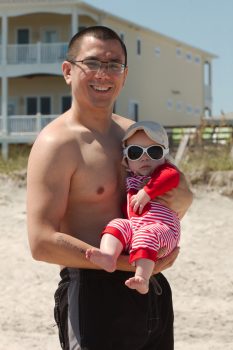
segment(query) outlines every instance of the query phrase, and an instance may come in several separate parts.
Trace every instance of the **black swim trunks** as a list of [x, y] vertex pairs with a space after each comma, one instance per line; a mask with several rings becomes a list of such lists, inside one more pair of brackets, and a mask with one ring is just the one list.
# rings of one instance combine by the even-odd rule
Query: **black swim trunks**
[[[56, 322], [58, 326], [61, 346], [63, 350], [174, 350], [173, 329], [173, 312], [171, 290], [167, 281], [163, 275], [159, 274], [151, 278], [149, 293], [143, 295], [134, 290], [129, 289], [124, 283], [128, 278], [133, 276], [133, 273], [118, 271], [111, 273], [106, 272], [102, 270], [91, 270], [66, 268], [61, 271], [61, 280], [55, 295], [55, 306], [54, 313]], [[159, 293], [158, 285], [161, 287], [161, 293]]]

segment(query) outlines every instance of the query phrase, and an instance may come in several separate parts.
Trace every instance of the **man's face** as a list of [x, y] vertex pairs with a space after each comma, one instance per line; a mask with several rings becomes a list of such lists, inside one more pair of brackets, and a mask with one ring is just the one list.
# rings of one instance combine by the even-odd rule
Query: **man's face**
[[[70, 83], [72, 88], [73, 99], [77, 101], [78, 105], [87, 104], [97, 108], [111, 108], [113, 105], [123, 86], [127, 75], [127, 68], [121, 73], [114, 73], [109, 70], [106, 64], [102, 64], [98, 70], [92, 71], [85, 63], [77, 62], [75, 64], [69, 63], [71, 66], [71, 79]], [[75, 61], [86, 60], [96, 60], [104, 62], [117, 62], [123, 64], [125, 63], [125, 58], [124, 53], [120, 44], [117, 40], [108, 40], [102, 41], [91, 36], [87, 36], [82, 39], [80, 46], [80, 49]]]

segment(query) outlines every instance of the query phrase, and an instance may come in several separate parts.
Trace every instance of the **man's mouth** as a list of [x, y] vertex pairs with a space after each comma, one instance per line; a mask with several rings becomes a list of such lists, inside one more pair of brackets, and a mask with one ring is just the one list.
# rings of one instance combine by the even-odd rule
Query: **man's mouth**
[[91, 86], [95, 91], [102, 92], [107, 92], [111, 90], [111, 87], [100, 86], [92, 85]]

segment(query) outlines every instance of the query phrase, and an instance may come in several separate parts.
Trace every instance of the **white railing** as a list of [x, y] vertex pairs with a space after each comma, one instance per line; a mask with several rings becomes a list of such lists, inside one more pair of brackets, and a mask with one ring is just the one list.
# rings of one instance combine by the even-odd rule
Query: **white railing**
[[[28, 116], [19, 115], [15, 116], [9, 116], [8, 119], [8, 134], [11, 135], [36, 134], [37, 134], [48, 124], [58, 116], [56, 115], [42, 115]], [[0, 119], [0, 136], [3, 132], [3, 121], [1, 116]]]
[[7, 64], [23, 64], [54, 63], [63, 61], [65, 59], [68, 45], [67, 43], [43, 43], [39, 42], [36, 44], [31, 44], [9, 45], [7, 47]]

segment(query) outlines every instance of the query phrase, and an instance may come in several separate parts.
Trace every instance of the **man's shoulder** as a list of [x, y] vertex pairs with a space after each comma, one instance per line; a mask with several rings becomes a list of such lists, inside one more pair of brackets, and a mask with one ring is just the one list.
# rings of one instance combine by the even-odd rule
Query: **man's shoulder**
[[66, 149], [70, 149], [74, 143], [72, 142], [74, 138], [73, 134], [68, 126], [64, 115], [60, 115], [41, 130], [36, 139], [34, 144], [34, 148], [43, 148], [45, 152], [47, 151], [48, 153], [65, 151]]
[[126, 117], [125, 117], [115, 114], [114, 113], [112, 117], [115, 122], [125, 131], [129, 128], [128, 127], [134, 123], [134, 121]]

